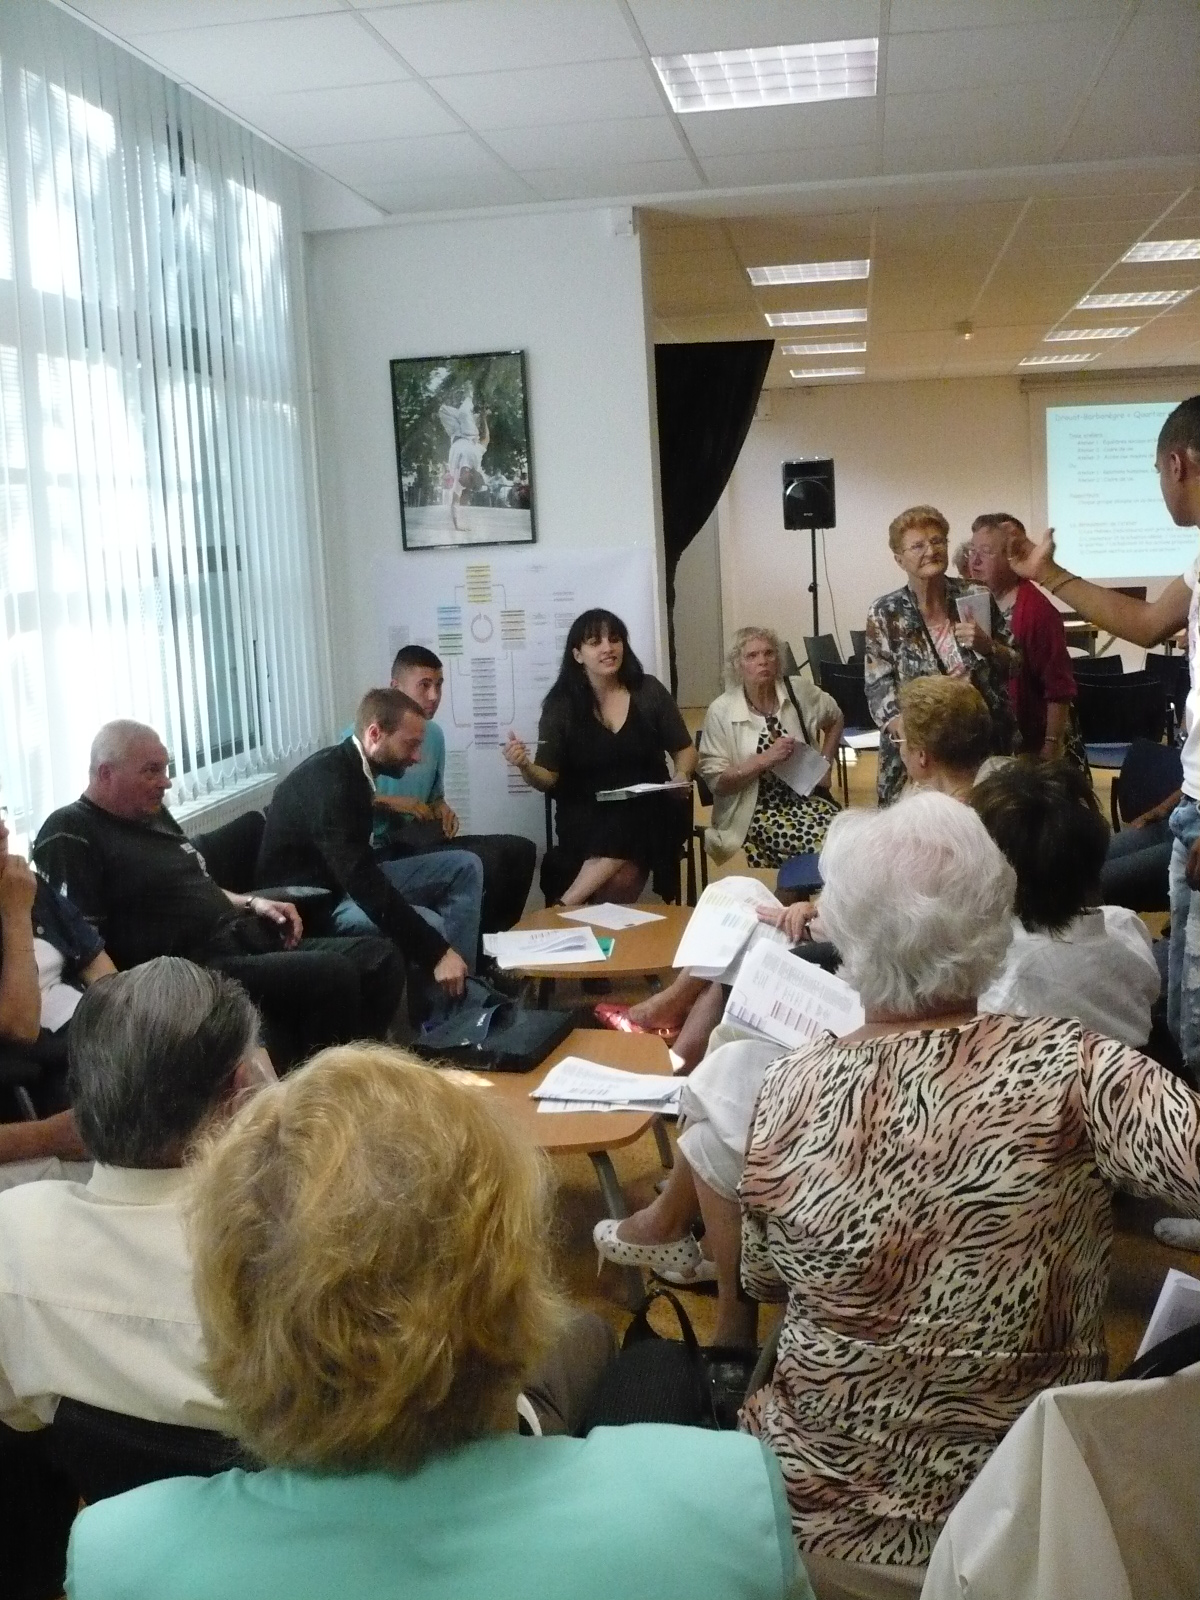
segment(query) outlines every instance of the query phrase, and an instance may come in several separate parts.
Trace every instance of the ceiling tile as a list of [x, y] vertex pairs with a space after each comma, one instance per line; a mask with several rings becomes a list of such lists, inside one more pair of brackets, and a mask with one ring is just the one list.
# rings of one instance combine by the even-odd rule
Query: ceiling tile
[[463, 118], [480, 131], [575, 121], [584, 107], [595, 121], [657, 115], [664, 109], [651, 69], [641, 59], [446, 77], [430, 80], [433, 86]]
[[337, 13], [344, 11], [339, 0], [186, 0], [186, 4], [178, 0], [64, 0], [70, 8], [126, 39], [142, 33], [200, 27], [208, 25], [293, 17], [324, 12]]
[[890, 40], [887, 61], [886, 94], [939, 93], [949, 90], [1000, 89], [1004, 86], [1046, 79], [1053, 79], [1065, 116], [1073, 100], [1100, 64], [1107, 37], [1087, 19], [1055, 24], [1026, 20], [1019, 26], [946, 30], [932, 33], [904, 34]]
[[370, 11], [369, 20], [403, 55], [416, 72], [428, 77], [491, 72], [612, 59], [639, 58], [639, 46], [614, 0], [533, 0], [454, 0], [450, 3], [414, 5]]
[[875, 169], [875, 148], [873, 144], [849, 144], [841, 146], [802, 149], [789, 152], [767, 152], [757, 155], [708, 156], [702, 159], [702, 166], [711, 184], [717, 188], [796, 183], [857, 178], [871, 175]]
[[[890, 11], [890, 30], [893, 35], [913, 31], [935, 31], [950, 28], [974, 29], [979, 27], [1026, 23], [1030, 18], [1030, 0], [892, 0]], [[1126, 8], [1127, 0], [1037, 0], [1036, 19], [1063, 21], [1079, 20], [1088, 21], [1098, 30], [1116, 22]]]
[[[444, 185], [442, 204], [449, 209], [460, 206], [455, 187], [460, 180], [472, 182], [486, 176], [513, 176], [467, 132], [424, 137], [304, 147], [303, 154], [318, 167], [360, 191], [369, 183], [399, 187], [408, 182], [438, 182]], [[515, 187], [523, 200], [532, 197], [527, 187], [517, 182]]]
[[684, 133], [701, 159], [714, 155], [740, 155], [763, 151], [789, 151], [812, 146], [826, 146], [849, 142], [866, 142], [874, 138], [877, 121], [877, 106], [874, 100], [851, 100], [792, 106], [693, 113], [681, 119]]
[[702, 185], [688, 161], [682, 159], [675, 161], [662, 161], [604, 164], [591, 167], [556, 168], [526, 171], [521, 174], [545, 200], [608, 199], [616, 201], [628, 196], [659, 196], [690, 188], [697, 189]]
[[377, 180], [363, 186], [362, 192], [389, 214], [433, 213], [450, 209], [459, 210], [481, 207], [495, 207], [528, 202], [529, 191], [513, 176], [499, 169], [496, 173], [482, 174], [457, 173], [452, 184], [414, 174], [402, 174], [394, 181]]
[[140, 35], [136, 45], [181, 82], [193, 84], [220, 102], [230, 93], [267, 93], [402, 79], [407, 76], [401, 65], [350, 15], [344, 13], [247, 22]]
[[936, 163], [935, 170], [956, 171], [979, 166], [1009, 166], [1048, 158], [1062, 135], [1066, 112], [1053, 82], [1015, 85], [1002, 90], [965, 90], [939, 94], [888, 95], [885, 112], [884, 157], [888, 171], [929, 170], [931, 160]]
[[590, 122], [576, 122], [489, 131], [486, 141], [505, 161], [521, 170], [535, 168], [548, 169], [650, 161], [681, 161], [690, 168], [670, 117], [664, 112], [658, 116]]
[[237, 113], [262, 131], [293, 148], [307, 146], [417, 136], [461, 131], [461, 124], [436, 101], [421, 84], [410, 79], [396, 82], [294, 92], [265, 96], [239, 96], [236, 102]]
[[1191, 0], [1167, 0], [1158, 6], [1140, 6], [1060, 153], [1063, 160], [1200, 152], [1200, 7]]
[[880, 0], [794, 0], [739, 0], [735, 5], [726, 0], [630, 0], [630, 7], [652, 54], [676, 54], [691, 51], [760, 47], [820, 40], [879, 36]]

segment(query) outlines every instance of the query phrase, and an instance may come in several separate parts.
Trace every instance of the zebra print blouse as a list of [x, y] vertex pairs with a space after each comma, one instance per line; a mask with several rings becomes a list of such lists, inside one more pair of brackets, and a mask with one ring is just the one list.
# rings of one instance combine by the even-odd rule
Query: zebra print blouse
[[771, 1063], [761, 1087], [742, 1181], [744, 1285], [757, 1298], [788, 1298], [775, 1376], [743, 1412], [743, 1424], [769, 1444], [782, 1464], [798, 1546], [831, 1558], [899, 1567], [925, 1564], [947, 1514], [1016, 1417], [1041, 1388], [1104, 1376], [1102, 1312], [1108, 1286], [1111, 1187], [1165, 1199], [1186, 1213], [1200, 1214], [1200, 1098], [1137, 1051], [1083, 1030], [1077, 1021], [995, 1015], [967, 1025], [885, 1036], [854, 1045], [824, 1041]]

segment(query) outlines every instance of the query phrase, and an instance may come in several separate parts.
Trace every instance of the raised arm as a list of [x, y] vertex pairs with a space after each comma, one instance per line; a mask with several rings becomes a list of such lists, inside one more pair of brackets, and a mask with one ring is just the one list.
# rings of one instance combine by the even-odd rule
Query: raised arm
[[1069, 572], [1056, 562], [1053, 530], [1049, 530], [1037, 545], [1018, 537], [1010, 548], [1009, 560], [1015, 571], [1045, 588], [1053, 596], [1074, 609], [1081, 617], [1115, 636], [1148, 648], [1171, 637], [1187, 624], [1192, 592], [1183, 577], [1173, 579], [1155, 601], [1144, 601], [1092, 583]]

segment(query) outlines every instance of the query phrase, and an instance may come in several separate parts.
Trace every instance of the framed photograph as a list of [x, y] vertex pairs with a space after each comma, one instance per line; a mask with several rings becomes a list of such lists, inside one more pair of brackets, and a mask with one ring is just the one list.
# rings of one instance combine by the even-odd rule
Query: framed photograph
[[506, 351], [470, 355], [393, 359], [390, 368], [404, 550], [439, 549], [486, 545], [534, 543], [535, 535], [524, 351]]

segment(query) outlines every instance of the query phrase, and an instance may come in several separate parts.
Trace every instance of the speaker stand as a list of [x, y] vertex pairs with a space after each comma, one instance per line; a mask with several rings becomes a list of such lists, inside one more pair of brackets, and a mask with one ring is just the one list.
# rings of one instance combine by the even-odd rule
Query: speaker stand
[[812, 580], [808, 586], [808, 591], [812, 598], [812, 634], [814, 638], [820, 634], [819, 621], [819, 605], [817, 551], [817, 533], [826, 531], [826, 529], [810, 528], [811, 550], [811, 564]]

